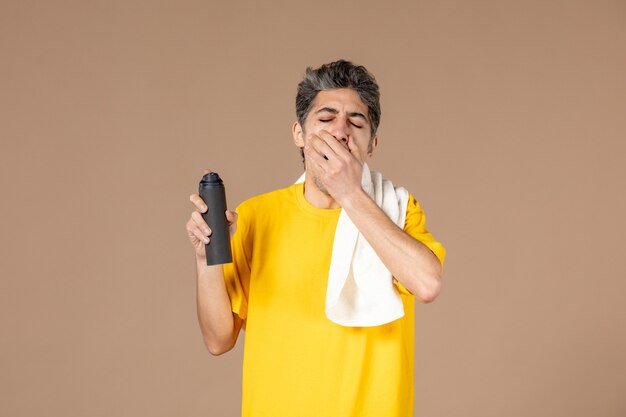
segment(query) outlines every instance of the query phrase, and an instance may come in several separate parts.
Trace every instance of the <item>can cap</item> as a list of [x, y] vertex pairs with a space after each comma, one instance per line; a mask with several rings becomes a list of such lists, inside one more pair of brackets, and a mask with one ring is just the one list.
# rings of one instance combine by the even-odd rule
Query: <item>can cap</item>
[[215, 187], [219, 187], [223, 186], [223, 182], [218, 173], [214, 172], [210, 172], [210, 173], [205, 174], [202, 178], [200, 182], [200, 187], [202, 188]]

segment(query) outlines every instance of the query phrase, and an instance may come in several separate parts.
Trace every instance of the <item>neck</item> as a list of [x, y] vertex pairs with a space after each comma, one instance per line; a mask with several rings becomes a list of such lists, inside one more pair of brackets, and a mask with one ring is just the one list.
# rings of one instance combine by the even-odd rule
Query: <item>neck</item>
[[307, 201], [312, 205], [317, 208], [328, 209], [333, 209], [340, 208], [340, 205], [329, 195], [325, 192], [321, 191], [313, 179], [307, 176], [304, 185], [304, 196]]

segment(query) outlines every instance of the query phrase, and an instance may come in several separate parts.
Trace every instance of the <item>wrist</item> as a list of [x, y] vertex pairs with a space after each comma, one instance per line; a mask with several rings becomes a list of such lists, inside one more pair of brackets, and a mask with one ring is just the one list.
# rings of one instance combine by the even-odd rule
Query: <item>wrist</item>
[[360, 187], [356, 189], [351, 193], [343, 196], [340, 201], [337, 201], [342, 208], [348, 212], [355, 210], [361, 207], [369, 202], [374, 202], [365, 191]]
[[196, 263], [197, 277], [199, 280], [212, 279], [212, 277], [222, 277], [221, 273], [223, 269], [223, 264], [207, 265], [206, 257], [202, 256], [196, 256]]
[[201, 255], [196, 253], [195, 257], [197, 266], [201, 267], [202, 266], [206, 267], [207, 265], [206, 255], [204, 254]]

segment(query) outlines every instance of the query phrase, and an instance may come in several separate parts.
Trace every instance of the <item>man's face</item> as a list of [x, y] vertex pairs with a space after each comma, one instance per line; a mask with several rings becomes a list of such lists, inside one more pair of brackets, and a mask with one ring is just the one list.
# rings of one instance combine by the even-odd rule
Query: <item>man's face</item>
[[303, 148], [313, 134], [319, 136], [322, 131], [328, 132], [358, 159], [363, 162], [370, 158], [377, 143], [377, 137], [372, 141], [372, 148], [368, 150], [371, 138], [371, 127], [368, 109], [359, 96], [357, 92], [349, 88], [323, 90], [318, 93], [303, 126], [296, 122], [293, 129], [294, 139], [296, 146]]

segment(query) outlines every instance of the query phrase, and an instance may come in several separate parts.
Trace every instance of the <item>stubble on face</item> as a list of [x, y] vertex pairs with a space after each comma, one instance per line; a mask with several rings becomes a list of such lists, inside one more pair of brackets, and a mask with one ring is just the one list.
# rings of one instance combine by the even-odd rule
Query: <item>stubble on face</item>
[[311, 178], [318, 189], [324, 194], [330, 197], [330, 194], [322, 182], [317, 172], [309, 166], [308, 167], [306, 156], [305, 157], [305, 170], [307, 173]]
[[317, 175], [314, 175], [313, 180], [314, 178], [314, 182], [319, 190], [323, 193], [329, 197], [331, 197], [330, 193], [328, 192], [326, 188], [321, 181]]

